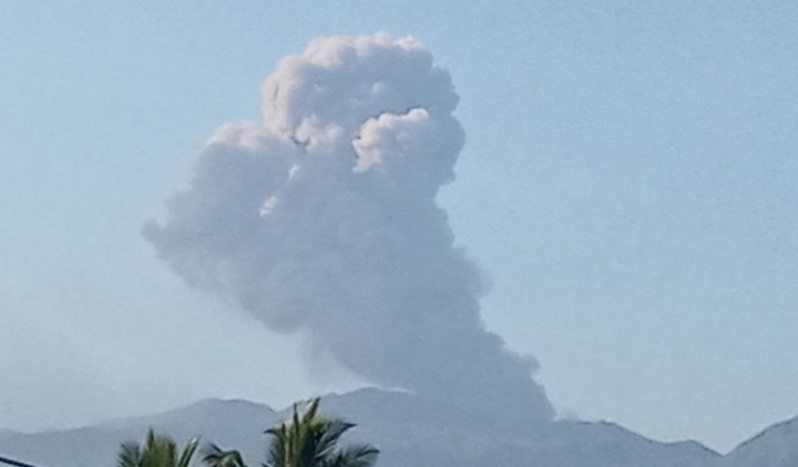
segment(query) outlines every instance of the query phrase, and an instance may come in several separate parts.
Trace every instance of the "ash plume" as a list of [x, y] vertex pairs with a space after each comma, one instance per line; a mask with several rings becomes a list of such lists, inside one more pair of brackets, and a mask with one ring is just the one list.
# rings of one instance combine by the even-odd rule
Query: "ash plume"
[[527, 422], [550, 420], [554, 413], [541, 387], [532, 378], [535, 360], [508, 352], [499, 336], [485, 330], [480, 316], [479, 299], [486, 291], [478, 267], [457, 248], [444, 210], [434, 200], [440, 187], [455, 180], [453, 169], [464, 140], [464, 131], [452, 114], [458, 101], [448, 72], [434, 65], [432, 55], [415, 39], [380, 36], [318, 38], [312, 41], [303, 55], [285, 57], [262, 86], [263, 122], [228, 123], [217, 130], [198, 159], [189, 187], [170, 198], [164, 222], [149, 221], [142, 232], [163, 259], [192, 286], [212, 290], [230, 298], [273, 330], [286, 333], [303, 331], [325, 346], [340, 363], [370, 382], [387, 387], [400, 387], [425, 396], [501, 414], [517, 414]]

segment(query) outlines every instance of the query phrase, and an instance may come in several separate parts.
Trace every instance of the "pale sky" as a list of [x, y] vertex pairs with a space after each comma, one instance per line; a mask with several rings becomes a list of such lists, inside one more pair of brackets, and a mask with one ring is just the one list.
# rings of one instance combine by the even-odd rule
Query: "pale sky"
[[534, 354], [542, 366], [537, 376], [562, 416], [611, 420], [659, 440], [695, 438], [723, 452], [768, 424], [797, 415], [798, 359], [798, 235], [798, 7], [792, 1], [755, 2], [729, 1], [506, 2], [499, 7], [488, 2], [364, 1], [331, 8], [326, 2], [231, 2], [200, 5], [193, 2], [17, 2], [0, 0], [0, 295], [0, 426], [24, 430], [74, 426], [118, 416], [163, 410], [206, 397], [242, 397], [281, 406], [314, 392], [355, 387], [356, 381], [317, 363], [308, 371], [298, 337], [275, 336], [229, 304], [188, 288], [154, 257], [139, 232], [142, 222], [163, 212], [163, 200], [188, 179], [192, 160], [218, 124], [259, 117], [259, 87], [281, 57], [301, 52], [311, 38], [333, 34], [413, 34], [449, 69], [461, 100], [457, 112], [468, 140], [457, 167], [458, 179], [440, 194], [459, 241], [489, 274], [494, 287], [483, 303], [484, 321], [518, 352]]

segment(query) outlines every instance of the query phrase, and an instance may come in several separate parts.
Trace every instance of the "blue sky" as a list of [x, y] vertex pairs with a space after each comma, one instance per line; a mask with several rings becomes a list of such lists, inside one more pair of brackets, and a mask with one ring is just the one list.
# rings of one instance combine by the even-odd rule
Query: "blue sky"
[[155, 258], [139, 233], [142, 222], [163, 212], [162, 201], [188, 178], [191, 161], [215, 127], [225, 122], [259, 118], [259, 85], [283, 55], [301, 52], [310, 38], [329, 34], [412, 33], [451, 71], [462, 101], [456, 113], [468, 136], [454, 182], [440, 194], [459, 240], [490, 275], [494, 289], [484, 301], [484, 320], [517, 351], [535, 354], [542, 366], [538, 376], [559, 410], [589, 419], [610, 419], [658, 439], [696, 438], [723, 451], [769, 423], [797, 414], [798, 360], [794, 342], [798, 333], [798, 185], [798, 29], [798, 8], [791, 2], [531, 2], [505, 2], [500, 8], [487, 2], [351, 2], [334, 8], [322, 2], [230, 2], [223, 4], [191, 2], [2, 2], [0, 6], [0, 253], [0, 416], [11, 429], [78, 425], [117, 415], [159, 410], [211, 396], [250, 398], [281, 405], [311, 392], [353, 386], [353, 379], [322, 371], [312, 376], [302, 368], [301, 337], [274, 336], [218, 299], [189, 290]]

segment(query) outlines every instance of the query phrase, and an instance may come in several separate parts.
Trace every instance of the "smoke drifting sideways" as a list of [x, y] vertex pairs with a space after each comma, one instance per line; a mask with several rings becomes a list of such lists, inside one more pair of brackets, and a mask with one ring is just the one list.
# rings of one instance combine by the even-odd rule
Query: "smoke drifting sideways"
[[531, 423], [551, 420], [554, 412], [541, 387], [532, 378], [536, 362], [506, 350], [500, 337], [486, 330], [480, 316], [479, 300], [486, 291], [479, 268], [457, 247], [444, 210], [435, 203], [439, 188], [455, 179], [453, 168], [464, 141], [464, 130], [452, 114], [459, 100], [447, 71], [433, 64], [433, 57], [417, 40], [380, 34], [375, 36], [318, 38], [311, 41], [303, 55], [284, 57], [262, 86], [263, 122], [229, 123], [216, 130], [197, 162], [189, 187], [170, 198], [165, 222], [149, 221], [141, 230], [162, 258], [191, 285], [229, 297], [271, 329], [285, 333], [301, 331], [329, 350], [340, 363], [370, 382], [385, 387], [398, 387], [460, 407]]

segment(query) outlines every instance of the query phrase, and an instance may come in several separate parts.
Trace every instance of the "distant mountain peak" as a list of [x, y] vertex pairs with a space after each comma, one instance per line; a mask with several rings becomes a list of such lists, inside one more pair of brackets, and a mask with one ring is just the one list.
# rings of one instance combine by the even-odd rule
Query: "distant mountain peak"
[[755, 444], [756, 442], [769, 437], [775, 434], [780, 434], [785, 432], [794, 432], [798, 433], [798, 415], [797, 417], [776, 423], [764, 429], [754, 436], [742, 442], [736, 449], [743, 449], [750, 445]]
[[786, 466], [793, 466], [798, 465], [798, 416], [775, 424], [763, 430], [756, 435], [742, 443], [730, 453], [726, 455], [735, 466], [739, 465]]

